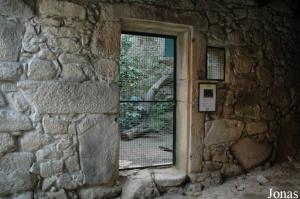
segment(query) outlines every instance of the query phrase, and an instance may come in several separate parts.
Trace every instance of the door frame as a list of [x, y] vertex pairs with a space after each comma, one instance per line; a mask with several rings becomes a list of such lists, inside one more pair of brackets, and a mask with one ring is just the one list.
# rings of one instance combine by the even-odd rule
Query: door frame
[[[177, 94], [177, 88], [176, 84], [177, 78], [176, 70], [177, 66], [177, 37], [172, 35], [166, 35], [153, 33], [149, 33], [132, 31], [123, 31], [122, 29], [121, 34], [127, 34], [135, 36], [145, 36], [161, 38], [168, 39], [173, 39], [174, 41], [174, 60], [173, 67], [174, 71], [173, 78], [173, 83], [172, 83], [174, 87], [173, 94], [174, 99], [173, 100], [174, 104], [173, 111], [173, 133], [172, 147], [173, 151], [172, 156], [172, 163], [170, 164], [159, 164], [156, 166], [149, 166], [137, 167], [140, 168], [144, 168], [157, 167], [171, 165], [176, 165], [176, 120], [177, 112], [176, 114], [177, 106], [177, 97], [176, 92]], [[151, 103], [153, 103], [151, 102], [157, 103], [161, 102], [159, 101], [146, 101]], [[128, 168], [131, 169], [138, 169], [136, 168]], [[124, 102], [125, 101], [120, 101], [120, 103]], [[167, 101], [161, 101], [164, 102], [169, 102]], [[137, 101], [140, 102], [144, 102], [142, 101]]]
[[[127, 18], [121, 18], [121, 32], [139, 32], [152, 34], [176, 36], [176, 75], [176, 100], [177, 98], [176, 107], [176, 143], [173, 143], [176, 145], [175, 158], [176, 162], [175, 166], [179, 169], [188, 172], [192, 172], [193, 163], [191, 160], [193, 150], [191, 144], [192, 123], [191, 118], [193, 105], [192, 98], [192, 84], [191, 80], [192, 68], [192, 49], [193, 27], [191, 26], [164, 22], [160, 22]], [[198, 162], [199, 166], [202, 163]]]

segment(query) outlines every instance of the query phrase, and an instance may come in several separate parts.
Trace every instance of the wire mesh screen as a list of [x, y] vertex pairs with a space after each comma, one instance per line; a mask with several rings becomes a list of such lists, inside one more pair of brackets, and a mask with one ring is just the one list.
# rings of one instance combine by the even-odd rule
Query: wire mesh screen
[[173, 39], [173, 44], [169, 46], [170, 42], [170, 38], [167, 39], [163, 37], [139, 35], [127, 34], [122, 34], [121, 41], [120, 74], [120, 131], [121, 135], [120, 164], [120, 169], [130, 168], [134, 168], [172, 164], [173, 160], [173, 145], [175, 110], [175, 86], [174, 63], [175, 55], [171, 56], [166, 51], [170, 52], [170, 47], [174, 49], [175, 39]]
[[225, 68], [225, 49], [220, 48], [208, 47], [207, 50], [207, 69], [206, 67], [207, 73], [207, 79], [216, 80], [224, 80]]

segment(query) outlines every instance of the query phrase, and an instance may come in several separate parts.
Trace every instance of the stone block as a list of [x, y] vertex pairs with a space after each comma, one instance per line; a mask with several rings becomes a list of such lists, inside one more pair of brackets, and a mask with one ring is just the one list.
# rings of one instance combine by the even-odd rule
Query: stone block
[[210, 121], [206, 123], [206, 130], [207, 134], [205, 138], [205, 145], [208, 146], [221, 143], [232, 141], [239, 139], [242, 133], [244, 126], [243, 122], [235, 120], [229, 120], [225, 119], [223, 120], [218, 120]]
[[1, 63], [0, 64], [0, 80], [7, 81], [14, 81], [18, 80], [18, 79], [21, 74], [21, 70], [20, 63], [14, 62], [3, 62]]
[[100, 20], [97, 24], [97, 26], [93, 34], [92, 42], [91, 43], [91, 47], [92, 53], [102, 58], [112, 59], [117, 60], [119, 60], [120, 48], [120, 42], [121, 30], [120, 25], [119, 23], [106, 21], [106, 22]]
[[43, 181], [42, 186], [42, 190], [44, 191], [48, 191], [51, 187], [51, 186], [55, 184], [57, 180], [57, 177], [55, 176], [51, 176], [53, 177], [45, 178]]
[[264, 87], [271, 87], [273, 83], [273, 78], [274, 74], [267, 68], [262, 66], [260, 66], [256, 68], [258, 80], [259, 80], [261, 86]]
[[75, 81], [80, 82], [86, 80], [86, 77], [80, 65], [76, 64], [66, 64], [62, 66], [64, 67], [63, 68], [62, 73], [61, 75], [64, 80], [71, 81]]
[[90, 63], [88, 57], [82, 55], [78, 55], [67, 53], [65, 53], [59, 56], [59, 61], [63, 64], [88, 64]]
[[67, 190], [72, 190], [76, 189], [83, 184], [83, 176], [81, 172], [77, 172], [72, 174], [67, 174], [67, 173], [62, 175], [58, 178], [57, 183], [58, 187], [63, 188]]
[[36, 82], [24, 81], [26, 82], [18, 82], [18, 87], [23, 90], [27, 98], [36, 109], [40, 113], [64, 114], [73, 113], [116, 113], [119, 101], [119, 90], [118, 86], [114, 84], [108, 85], [104, 83], [96, 82], [85, 82], [81, 84], [73, 82]]
[[81, 48], [81, 44], [80, 43], [77, 39], [69, 38], [51, 38], [53, 39], [48, 39], [48, 44], [50, 48], [58, 48], [65, 52], [74, 53], [78, 52]]
[[210, 186], [217, 185], [219, 185], [223, 183], [223, 179], [221, 174], [220, 171], [216, 171], [214, 172], [205, 172], [193, 174], [189, 174], [189, 177], [192, 183], [200, 183], [206, 188]]
[[107, 59], [102, 59], [100, 60], [94, 64], [96, 74], [97, 74], [98, 79], [103, 79], [108, 80], [114, 82], [118, 82], [119, 65], [114, 61]]
[[15, 142], [13, 138], [10, 134], [6, 133], [0, 133], [0, 154], [3, 153], [9, 152], [15, 150], [17, 147]]
[[249, 135], [251, 135], [263, 133], [267, 131], [268, 129], [268, 124], [266, 122], [262, 122], [261, 121], [257, 122], [247, 122], [246, 125], [246, 130]]
[[68, 137], [60, 139], [56, 145], [56, 150], [59, 151], [72, 151], [74, 150], [69, 150], [73, 143], [72, 142], [72, 138]]
[[27, 191], [34, 189], [35, 179], [29, 172], [30, 168], [33, 162], [34, 157], [33, 154], [29, 153], [21, 152], [16, 152], [14, 153], [10, 153], [1, 158], [0, 163], [0, 195], [11, 194], [18, 192]]
[[3, 15], [11, 17], [26, 18], [30, 18], [34, 16], [33, 10], [32, 9], [29, 5], [25, 4], [23, 0], [0, 0], [0, 11], [1, 15]]
[[122, 192], [121, 199], [136, 198], [154, 198], [160, 195], [160, 194], [151, 176], [151, 172], [148, 170], [140, 170], [136, 175], [132, 176], [127, 180], [122, 189]]
[[245, 117], [243, 118], [258, 120], [260, 119], [260, 115], [261, 111], [259, 104], [247, 105], [241, 103], [243, 102], [239, 102], [235, 107], [235, 112], [236, 116], [241, 117]]
[[[23, 37], [24, 30], [24, 26], [21, 24], [17, 22], [6, 20], [4, 18], [0, 17], [0, 28], [1, 26], [0, 33], [0, 47], [1, 51], [0, 52], [0, 61], [17, 61], [21, 47], [22, 35]], [[1, 8], [1, 3], [0, 6]]]
[[12, 110], [0, 110], [0, 132], [15, 131], [29, 130], [32, 129], [32, 124], [28, 116], [21, 114]]
[[36, 153], [36, 158], [38, 162], [48, 160], [58, 159], [62, 158], [63, 155], [62, 152], [58, 152], [56, 149], [56, 145], [55, 144], [52, 144], [48, 145], [42, 149], [38, 150]]
[[80, 189], [78, 193], [78, 194], [80, 198], [88, 199], [101, 198], [112, 198], [116, 197], [121, 194], [122, 188], [121, 186], [110, 187], [112, 186], [107, 187], [103, 186], [101, 187], [90, 188]]
[[77, 18], [81, 20], [85, 20], [86, 18], [86, 12], [85, 8], [77, 4], [65, 1], [49, 0], [39, 0], [38, 3], [38, 8], [39, 12], [41, 15], [54, 16], [72, 18]]
[[213, 172], [221, 169], [222, 165], [222, 163], [218, 162], [207, 161], [203, 163], [203, 171], [206, 172]]
[[221, 171], [221, 172], [224, 177], [231, 177], [241, 175], [243, 172], [243, 168], [242, 170], [241, 166], [234, 164], [223, 164]]
[[47, 195], [48, 197], [46, 198], [53, 199], [68, 199], [68, 197], [65, 191], [65, 190], [62, 189], [56, 192], [48, 192]]
[[2, 107], [6, 106], [6, 101], [4, 96], [0, 90], [0, 107]]
[[215, 148], [212, 152], [211, 150], [211, 160], [215, 162], [221, 162], [225, 163], [228, 162], [228, 158], [226, 153], [226, 149], [225, 148], [220, 146], [220, 147]]
[[96, 116], [89, 116], [83, 121], [87, 124], [90, 124], [89, 127], [82, 130], [78, 130], [79, 148], [79, 152], [80, 162], [83, 173], [85, 177], [85, 183], [90, 185], [103, 184], [110, 183], [117, 177], [118, 165], [119, 144], [120, 140], [118, 129], [118, 124], [115, 120], [115, 116], [94, 115]]
[[259, 143], [249, 138], [243, 138], [233, 145], [232, 145], [231, 149], [232, 153], [239, 162], [243, 167], [245, 169], [250, 169], [259, 165], [269, 158], [272, 152], [272, 145], [268, 143]]
[[64, 173], [63, 172], [63, 161], [59, 160], [53, 160], [46, 162], [42, 162], [40, 165], [40, 175], [43, 177], [49, 177]]
[[14, 97], [9, 101], [12, 103], [14, 109], [18, 111], [19, 112], [23, 112], [27, 111], [30, 107], [30, 105], [29, 104], [21, 93], [16, 93], [12, 96]]
[[241, 31], [234, 31], [227, 33], [228, 41], [228, 43], [235, 45], [243, 45], [244, 43], [243, 36], [243, 32]]
[[32, 199], [33, 197], [33, 192], [27, 192], [19, 194], [15, 197], [12, 198], [14, 199]]
[[253, 58], [242, 55], [237, 57], [237, 61], [235, 69], [237, 73], [250, 73], [250, 72], [254, 66], [256, 66], [255, 60]]
[[69, 123], [66, 121], [62, 120], [58, 118], [56, 118], [44, 117], [42, 121], [43, 126], [45, 133], [50, 134], [54, 134], [52, 135], [59, 134], [66, 134], [68, 131]]
[[224, 27], [222, 27], [218, 25], [213, 25], [209, 27], [209, 31], [213, 39], [219, 41], [225, 41], [226, 37], [226, 34], [223, 28]]
[[68, 158], [65, 161], [65, 166], [69, 173], [70, 172], [74, 172], [80, 170], [79, 162], [79, 158], [76, 156], [72, 156]]
[[187, 179], [187, 175], [186, 172], [178, 170], [174, 168], [170, 168], [166, 169], [158, 169], [154, 170], [154, 179], [156, 184], [161, 187], [166, 187], [179, 186], [183, 184]]
[[53, 62], [44, 60], [34, 59], [29, 63], [28, 72], [28, 78], [32, 80], [50, 80], [55, 78], [56, 74], [56, 68]]
[[48, 135], [44, 134], [41, 133], [36, 131], [31, 131], [33, 132], [24, 133], [20, 143], [21, 143], [21, 147], [22, 151], [24, 151], [31, 152], [36, 151], [42, 147], [42, 146], [47, 144], [49, 143], [51, 139]]

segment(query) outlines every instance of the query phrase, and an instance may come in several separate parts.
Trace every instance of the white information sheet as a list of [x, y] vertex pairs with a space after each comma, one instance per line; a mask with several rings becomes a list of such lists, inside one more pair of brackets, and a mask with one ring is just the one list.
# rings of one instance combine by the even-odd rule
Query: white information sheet
[[199, 89], [199, 111], [202, 112], [211, 112], [216, 111], [216, 85], [214, 84], [200, 84]]

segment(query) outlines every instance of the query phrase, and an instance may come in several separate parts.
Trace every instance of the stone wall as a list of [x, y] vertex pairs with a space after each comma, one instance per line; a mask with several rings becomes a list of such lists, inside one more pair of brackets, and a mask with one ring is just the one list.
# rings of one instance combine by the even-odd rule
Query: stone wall
[[[93, 198], [93, 187], [112, 185], [116, 180], [118, 172], [119, 135], [117, 122], [119, 93], [118, 86], [118, 73], [119, 45], [121, 25], [118, 19], [111, 19], [113, 15], [112, 10], [107, 8], [116, 6], [137, 9], [129, 14], [156, 19], [156, 14], [162, 14], [167, 21], [192, 25], [205, 36], [208, 45], [226, 47], [226, 82], [218, 82], [218, 108], [216, 113], [206, 114], [204, 143], [203, 152], [203, 171], [213, 171], [220, 170], [224, 176], [232, 176], [260, 165], [293, 156], [299, 149], [300, 82], [299, 47], [299, 28], [290, 8], [285, 5], [283, 1], [274, 1], [269, 5], [259, 9], [252, 0], [240, 2], [235, 0], [201, 1], [195, 6], [189, 1], [146, 1], [148, 5], [143, 5], [144, 1], [128, 1], [119, 3], [107, 4], [103, 1], [67, 1], [45, 0], [32, 1], [12, 0], [0, 0], [0, 198]], [[110, 189], [98, 188], [99, 193], [110, 193]], [[200, 73], [198, 79], [204, 79], [204, 73]], [[193, 129], [200, 133], [201, 129]]]
[[[98, 10], [92, 7], [84, 7], [73, 3], [48, 0], [37, 1], [36, 9], [36, 15], [31, 7], [21, 1], [5, 1], [0, 1], [1, 16], [0, 21], [0, 70], [1, 100], [0, 119], [0, 196], [16, 196], [16, 192], [27, 192], [25, 197], [31, 198], [32, 192], [35, 188], [35, 197], [66, 198], [66, 192], [70, 198], [76, 196], [75, 189], [83, 186], [106, 185], [112, 184], [117, 177], [118, 167], [119, 139], [117, 116], [119, 96], [118, 91], [119, 29], [100, 19]], [[113, 35], [112, 39], [104, 39]]]

